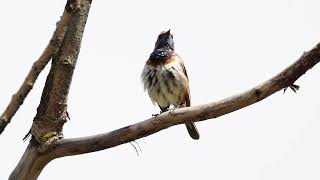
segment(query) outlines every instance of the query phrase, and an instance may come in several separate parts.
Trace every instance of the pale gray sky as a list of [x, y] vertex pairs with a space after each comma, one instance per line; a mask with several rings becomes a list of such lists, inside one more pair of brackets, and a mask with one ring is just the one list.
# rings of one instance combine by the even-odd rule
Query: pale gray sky
[[[246, 0], [207, 1], [169, 0], [156, 1], [144, 0], [131, 1], [127, 0], [109, 1], [93, 1], [83, 40], [82, 47], [70, 92], [69, 105], [70, 121], [65, 125], [64, 132], [66, 138], [89, 135], [110, 131], [146, 119], [159, 111], [151, 102], [143, 89], [139, 78], [144, 64], [152, 50], [158, 33], [170, 28], [173, 34], [177, 51], [186, 63], [190, 81], [192, 104], [196, 105], [218, 100], [243, 91], [266, 80], [292, 63], [305, 51], [310, 49], [320, 41], [319, 0], [272, 0], [268, 1]], [[139, 158], [130, 143], [100, 152], [54, 160], [44, 170], [40, 176], [39, 180], [70, 179], [148, 179], [161, 180], [165, 179], [206, 180], [212, 179], [227, 180], [281, 180], [320, 179], [320, 120], [319, 83], [320, 65], [318, 65], [295, 83], [302, 87], [297, 94], [289, 91], [285, 94], [279, 92], [257, 104], [213, 120], [197, 123], [201, 136], [200, 141], [193, 141], [188, 135], [183, 125], [173, 127], [137, 141], [141, 145], [142, 153]], [[4, 110], [12, 95], [19, 87], [34, 61], [44, 49], [64, 8], [65, 0], [46, 1], [35, 0], [33, 1], [3, 1], [1, 5], [0, 56], [0, 111]], [[27, 145], [22, 139], [30, 127], [38, 105], [48, 68], [46, 68], [22, 106], [0, 138], [0, 179], [6, 179], [18, 162]]]

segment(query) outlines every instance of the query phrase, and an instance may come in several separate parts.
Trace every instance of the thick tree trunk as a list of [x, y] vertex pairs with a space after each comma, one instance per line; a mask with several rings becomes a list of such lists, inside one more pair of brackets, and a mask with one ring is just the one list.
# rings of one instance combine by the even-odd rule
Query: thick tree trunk
[[56, 141], [62, 136], [62, 128], [68, 117], [67, 108], [67, 99], [74, 70], [80, 50], [81, 42], [91, 3], [91, 0], [68, 0], [65, 10], [64, 15], [70, 15], [70, 21], [67, 27], [66, 33], [58, 52], [53, 56], [51, 69], [48, 76], [37, 112], [32, 128], [32, 138], [19, 163], [9, 177], [10, 180], [35, 180], [40, 174], [43, 169], [52, 159], [57, 158], [52, 154]]
[[[65, 33], [59, 41], [52, 60], [52, 65], [43, 92], [42, 96], [32, 128], [32, 138], [27, 148], [18, 164], [11, 174], [8, 180], [36, 180], [44, 168], [50, 161], [60, 157], [68, 156], [87, 153], [106, 149], [144, 137], [178, 124], [183, 124], [189, 122], [196, 122], [218, 117], [227, 114], [258, 102], [283, 89], [289, 87], [295, 91], [298, 86], [294, 85], [295, 81], [320, 61], [320, 45], [303, 54], [300, 59], [275, 76], [257, 86], [242, 93], [221, 100], [217, 102], [191, 107], [176, 109], [126, 127], [106, 133], [87, 137], [60, 140], [62, 137], [62, 130], [64, 123], [68, 120], [67, 105], [67, 100], [74, 70], [80, 49], [83, 33], [90, 8], [91, 0], [68, 0], [61, 22], [65, 23], [61, 32]], [[0, 116], [0, 133], [4, 128], [8, 121], [8, 116]], [[12, 117], [14, 113], [18, 108], [18, 106], [8, 113]], [[45, 60], [48, 61], [47, 55]]]
[[40, 154], [38, 150], [38, 143], [33, 140], [29, 143], [29, 144], [18, 164], [14, 171], [10, 174], [9, 180], [36, 180], [45, 166], [53, 159], [47, 154]]

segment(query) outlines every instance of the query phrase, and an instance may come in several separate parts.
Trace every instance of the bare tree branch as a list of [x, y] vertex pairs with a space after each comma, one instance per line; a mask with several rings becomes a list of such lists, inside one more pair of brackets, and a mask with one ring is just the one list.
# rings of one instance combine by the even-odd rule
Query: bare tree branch
[[13, 95], [11, 100], [5, 110], [0, 117], [0, 135], [4, 130], [5, 128], [19, 108], [23, 103], [24, 100], [33, 87], [34, 84], [38, 76], [50, 60], [58, 51], [61, 45], [63, 40], [69, 23], [71, 18], [70, 14], [65, 12], [58, 23], [55, 31], [53, 34], [49, 43], [42, 54], [39, 59], [35, 61], [31, 69], [17, 92]]
[[24, 153], [17, 166], [14, 171], [10, 174], [9, 180], [36, 180], [47, 163], [49, 163], [51, 159], [45, 154], [43, 154], [39, 153], [38, 149], [37, 144], [33, 139], [29, 144]]
[[153, 134], [159, 131], [178, 124], [181, 124], [192, 121], [196, 122], [218, 117], [246, 107], [259, 101], [286, 87], [294, 87], [293, 83], [307, 71], [319, 62], [320, 58], [320, 44], [319, 44], [308, 52], [303, 54], [297, 61], [272, 78], [253, 88], [240, 94], [223, 99], [217, 102], [196, 106], [177, 109], [173, 111], [164, 113], [156, 117], [116, 130], [107, 133], [86, 137], [60, 140], [56, 145], [56, 147], [50, 154], [51, 158], [55, 158], [80, 154], [103, 150], [109, 148], [125, 143]]
[[51, 68], [46, 81], [43, 91], [40, 103], [37, 109], [37, 113], [34, 119], [31, 131], [31, 133], [38, 142], [43, 145], [52, 145], [58, 139], [62, 138], [62, 130], [64, 123], [68, 120], [67, 106], [67, 102], [69, 90], [80, 49], [83, 33], [87, 18], [88, 13], [86, 8], [89, 8], [89, 3], [85, 8], [81, 7], [89, 0], [68, 0], [65, 10], [69, 13], [72, 14], [71, 21], [60, 49], [53, 58]]
[[11, 180], [35, 180], [49, 161], [53, 160], [48, 152], [49, 148], [53, 148], [55, 143], [62, 135], [62, 128], [68, 117], [67, 108], [67, 100], [74, 69], [75, 67], [80, 49], [83, 33], [90, 8], [91, 0], [68, 0], [65, 8], [64, 15], [69, 13], [70, 21], [59, 51], [54, 56], [52, 60], [52, 65], [45, 84], [40, 103], [37, 110], [37, 114], [34, 119], [31, 131], [33, 137], [32, 138], [23, 156], [16, 167], [11, 174], [9, 178]]
[[177, 109], [126, 127], [106, 133], [87, 137], [58, 140], [62, 135], [62, 128], [68, 117], [67, 108], [67, 100], [74, 69], [77, 61], [84, 29], [90, 8], [91, 0], [68, 0], [64, 14], [70, 14], [70, 23], [68, 23], [66, 31], [61, 43], [61, 47], [52, 57], [52, 65], [48, 76], [46, 82], [36, 116], [33, 123], [32, 130], [33, 137], [19, 163], [10, 175], [9, 180], [35, 180], [39, 175], [45, 166], [52, 160], [61, 157], [75, 155], [102, 150], [135, 140], [152, 134], [175, 125], [193, 121], [193, 122], [202, 121], [224, 115], [258, 102], [263, 99], [284, 88], [290, 87], [296, 89], [294, 82], [308, 70], [318, 63], [320, 59], [320, 44], [308, 52], [303, 54], [301, 58], [274, 77], [255, 87], [243, 93], [215, 102], [203, 105]]

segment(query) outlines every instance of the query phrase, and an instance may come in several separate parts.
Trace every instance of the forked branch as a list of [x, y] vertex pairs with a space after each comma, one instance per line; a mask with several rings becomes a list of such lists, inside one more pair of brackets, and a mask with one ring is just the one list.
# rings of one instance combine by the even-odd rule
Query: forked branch
[[37, 115], [35, 116], [31, 130], [32, 138], [28, 146], [18, 164], [9, 177], [10, 180], [36, 180], [39, 175], [45, 166], [53, 159], [50, 155], [50, 151], [54, 146], [57, 140], [62, 137], [62, 127], [68, 117], [67, 108], [67, 102], [69, 90], [79, 53], [84, 30], [91, 4], [91, 0], [68, 0], [65, 9], [63, 16], [67, 15], [70, 19], [64, 37], [61, 43], [61, 47], [52, 58], [52, 65], [45, 84], [40, 103], [37, 109]]
[[[66, 7], [66, 11], [73, 9], [77, 9], [76, 12], [71, 13], [71, 19], [65, 36], [62, 41], [62, 48], [57, 52], [52, 62], [52, 67], [48, 76], [39, 107], [33, 124], [32, 133], [33, 137], [19, 163], [10, 176], [9, 180], [35, 180], [39, 175], [44, 167], [52, 160], [61, 157], [82, 154], [106, 149], [139, 139], [175, 125], [193, 121], [195, 122], [215, 118], [233, 112], [260, 101], [276, 92], [288, 87], [295, 88], [294, 82], [306, 72], [319, 62], [320, 58], [320, 46], [319, 44], [310, 51], [305, 53], [294, 63], [275, 76], [259, 85], [245, 92], [223, 99], [219, 101], [197, 106], [183, 108], [161, 114], [160, 115], [123, 128], [102, 134], [86, 137], [58, 140], [57, 134], [61, 133], [64, 121], [67, 117], [67, 99], [72, 78], [73, 73], [80, 49], [81, 40], [91, 3], [91, 0], [68, 0]], [[42, 151], [40, 147], [47, 143], [52, 146]], [[79, 5], [78, 9], [73, 7]]]
[[36, 80], [41, 72], [48, 63], [53, 56], [57, 53], [61, 45], [68, 27], [71, 17], [69, 13], [64, 12], [64, 13], [57, 25], [55, 32], [53, 34], [51, 39], [49, 43], [38, 60], [35, 61], [31, 69], [17, 92], [13, 95], [11, 100], [5, 110], [0, 117], [0, 135], [4, 131], [5, 127], [10, 123], [10, 121], [15, 114], [23, 103], [24, 100], [33, 87]]

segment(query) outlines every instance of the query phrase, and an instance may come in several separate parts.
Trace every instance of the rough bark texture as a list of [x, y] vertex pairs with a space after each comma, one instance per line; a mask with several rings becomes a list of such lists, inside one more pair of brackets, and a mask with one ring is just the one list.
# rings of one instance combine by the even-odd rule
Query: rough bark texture
[[48, 63], [53, 56], [57, 53], [61, 45], [71, 18], [70, 13], [64, 12], [64, 13], [57, 25], [56, 29], [49, 43], [42, 54], [39, 58], [33, 65], [27, 76], [17, 92], [13, 95], [11, 100], [5, 110], [0, 117], [0, 135], [4, 130], [5, 128], [19, 108], [22, 105], [24, 100], [33, 87], [36, 80], [40, 73]]
[[203, 105], [183, 108], [178, 109], [161, 114], [155, 118], [151, 118], [141, 122], [106, 133], [81, 138], [63, 139], [58, 141], [54, 149], [46, 153], [47, 158], [45, 162], [49, 162], [53, 159], [61, 157], [82, 154], [106, 149], [144, 137], [155, 133], [159, 131], [175, 125], [193, 121], [195, 122], [215, 118], [240, 109], [260, 101], [276, 92], [288, 87], [292, 86], [294, 82], [308, 70], [318, 63], [320, 59], [320, 45], [318, 45], [313, 49], [306, 53], [297, 61], [281, 72], [277, 75], [261, 84], [243, 93], [226, 98], [219, 101]]
[[70, 15], [71, 19], [64, 38], [61, 47], [57, 53], [53, 58], [51, 68], [45, 84], [40, 104], [37, 110], [37, 114], [31, 129], [32, 138], [24, 154], [19, 163], [9, 177], [10, 180], [35, 180], [47, 163], [54, 159], [49, 152], [58, 139], [62, 137], [62, 128], [68, 117], [67, 110], [67, 99], [73, 73], [77, 60], [79, 52], [83, 33], [92, 0], [68, 0], [64, 14]]
[[39, 175], [45, 166], [52, 160], [61, 157], [75, 155], [102, 150], [135, 140], [152, 134], [175, 125], [191, 122], [195, 122], [215, 118], [240, 109], [260, 101], [278, 91], [288, 87], [295, 87], [293, 83], [307, 71], [319, 62], [320, 58], [320, 44], [311, 50], [303, 55], [300, 59], [272, 78], [257, 86], [243, 93], [223, 99], [217, 102], [197, 106], [182, 108], [167, 112], [141, 122], [106, 133], [87, 137], [59, 140], [62, 136], [62, 128], [68, 117], [67, 110], [67, 99], [73, 73], [79, 52], [83, 33], [91, 3], [91, 0], [68, 0], [64, 14], [70, 14], [70, 22], [60, 48], [53, 58], [51, 69], [46, 82], [39, 107], [31, 131], [33, 136], [24, 154], [19, 163], [10, 176], [9, 180], [35, 180]]
[[75, 67], [80, 49], [81, 41], [87, 18], [88, 12], [84, 10], [83, 1], [69, 1], [66, 7], [66, 12], [74, 14], [71, 21], [59, 52], [53, 57], [50, 71], [46, 81], [41, 100], [32, 128], [31, 133], [36, 140], [41, 144], [46, 144], [50, 145], [54, 141], [62, 137], [62, 130], [64, 123], [68, 120], [67, 107], [67, 102], [69, 90], [71, 84], [73, 72]]
[[45, 166], [47, 164], [51, 161], [51, 157], [50, 159], [46, 154], [41, 154], [38, 150], [37, 144], [38, 143], [33, 140], [32, 139], [28, 146], [18, 164], [14, 171], [10, 174], [9, 180], [36, 180]]

